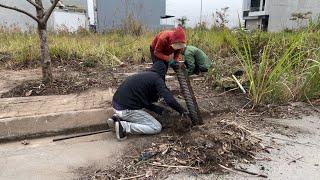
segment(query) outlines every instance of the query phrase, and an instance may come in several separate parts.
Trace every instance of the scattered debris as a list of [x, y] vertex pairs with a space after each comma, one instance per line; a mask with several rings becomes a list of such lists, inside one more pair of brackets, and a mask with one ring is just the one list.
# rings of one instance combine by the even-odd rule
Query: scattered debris
[[27, 140], [24, 140], [20, 142], [22, 143], [20, 144], [25, 145], [29, 145], [31, 143]]

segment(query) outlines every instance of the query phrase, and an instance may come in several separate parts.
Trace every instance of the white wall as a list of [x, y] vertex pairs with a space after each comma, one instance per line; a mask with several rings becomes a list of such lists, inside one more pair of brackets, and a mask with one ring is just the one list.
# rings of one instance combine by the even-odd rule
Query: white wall
[[[36, 27], [36, 23], [34, 20], [27, 16], [21, 13], [16, 12], [16, 11], [5, 9], [0, 7], [0, 26], [10, 27], [11, 26], [15, 26], [19, 28], [24, 31], [28, 30], [30, 28], [34, 28]], [[25, 0], [0, 0], [0, 3], [6, 5], [11, 6], [15, 6], [28, 12], [34, 15], [36, 14], [35, 9], [32, 5]], [[66, 4], [74, 4], [80, 7], [82, 7], [86, 4], [86, 0], [64, 0], [63, 2]], [[51, 5], [50, 0], [43, 0], [43, 4], [46, 9]], [[50, 17], [48, 24], [49, 22], [48, 26], [51, 26], [51, 19]]]
[[87, 12], [89, 19], [89, 24], [92, 25], [96, 24], [95, 15], [95, 11], [94, 0], [87, 0]]
[[242, 10], [245, 11], [246, 11], [250, 10], [250, 6], [251, 0], [243, 0]]
[[67, 30], [70, 32], [74, 32], [78, 30], [80, 28], [86, 28], [87, 26], [87, 20], [86, 15], [82, 13], [70, 12], [59, 11], [55, 11], [52, 15], [52, 19], [53, 27], [55, 31], [62, 30]]
[[[11, 10], [0, 7], [0, 26], [11, 27], [9, 26], [14, 26], [19, 28], [24, 31], [30, 29], [28, 28], [32, 28], [36, 27], [36, 23], [34, 20], [27, 16], [21, 13]], [[20, 0], [16, 1], [12, 0], [0, 0], [0, 3], [6, 5], [11, 6], [15, 6], [30, 13], [35, 16], [36, 15], [35, 8], [29, 3], [25, 0]], [[50, 2], [49, 0], [43, 0], [43, 3], [46, 9], [49, 6]]]
[[255, 30], [260, 28], [261, 24], [261, 19], [250, 19], [252, 20], [248, 20], [246, 23], [246, 29], [251, 30]]
[[[297, 12], [305, 13], [309, 11], [313, 13], [312, 16], [314, 18], [318, 17], [320, 13], [320, 0], [267, 0], [266, 3], [266, 11], [268, 15], [269, 13], [269, 25], [268, 30], [272, 32], [276, 31], [280, 31], [286, 28], [292, 29], [300, 27], [299, 26], [299, 24], [295, 21], [290, 20], [291, 16], [292, 18], [292, 13], [299, 13]], [[305, 20], [301, 22], [301, 25], [306, 26], [309, 20]]]

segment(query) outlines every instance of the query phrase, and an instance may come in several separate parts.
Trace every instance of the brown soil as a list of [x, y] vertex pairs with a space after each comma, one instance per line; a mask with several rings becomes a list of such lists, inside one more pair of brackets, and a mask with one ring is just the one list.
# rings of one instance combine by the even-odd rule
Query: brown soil
[[68, 65], [59, 67], [54, 69], [54, 79], [52, 83], [47, 85], [43, 84], [41, 80], [33, 80], [25, 81], [15, 87], [8, 92], [2, 94], [1, 98], [20, 97], [33, 96], [56, 95], [64, 95], [74, 93], [79, 93], [87, 90], [91, 88], [105, 88], [116, 87], [124, 78], [124, 76], [119, 76], [116, 74], [135, 72], [143, 70], [144, 66], [136, 66], [133, 68], [129, 68], [129, 65], [113, 68], [88, 68], [77, 65], [68, 64]]

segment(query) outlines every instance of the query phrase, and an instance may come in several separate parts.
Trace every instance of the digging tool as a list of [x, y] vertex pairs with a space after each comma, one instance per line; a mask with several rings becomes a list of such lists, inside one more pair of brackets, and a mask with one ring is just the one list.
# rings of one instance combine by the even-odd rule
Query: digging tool
[[110, 129], [106, 129], [108, 130], [104, 130], [92, 132], [85, 133], [74, 135], [64, 137], [60, 138], [53, 139], [53, 142], [61, 141], [65, 140], [70, 139], [81, 137], [89, 136], [93, 135], [100, 134], [107, 132], [109, 132], [112, 130]]

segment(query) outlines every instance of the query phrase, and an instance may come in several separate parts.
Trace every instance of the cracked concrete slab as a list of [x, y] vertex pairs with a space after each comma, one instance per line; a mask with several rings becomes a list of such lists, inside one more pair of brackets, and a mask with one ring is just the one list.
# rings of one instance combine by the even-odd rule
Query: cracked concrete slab
[[111, 102], [114, 91], [110, 89], [108, 90], [93, 90], [79, 94], [75, 94], [59, 96], [46, 96], [30, 97], [4, 98], [0, 99], [0, 140], [26, 136], [44, 133], [50, 133], [66, 131], [66, 130], [71, 129], [101, 125], [105, 124], [105, 120], [112, 115]]

